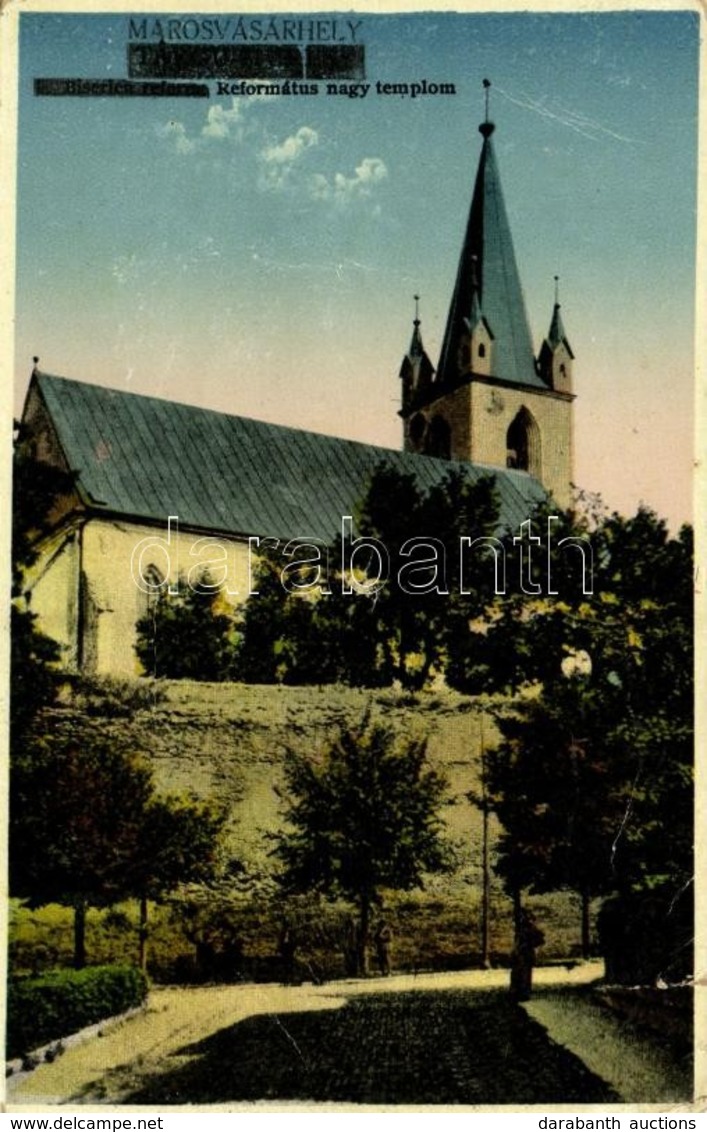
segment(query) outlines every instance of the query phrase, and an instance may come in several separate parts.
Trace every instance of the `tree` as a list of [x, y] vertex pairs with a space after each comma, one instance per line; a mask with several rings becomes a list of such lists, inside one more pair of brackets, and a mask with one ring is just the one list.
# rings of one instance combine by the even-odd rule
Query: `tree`
[[52, 509], [62, 497], [68, 497], [74, 488], [75, 476], [37, 461], [24, 451], [22, 430], [18, 428], [13, 463], [11, 650], [10, 663], [10, 723], [11, 757], [27, 743], [36, 714], [53, 700], [54, 695], [56, 666], [60, 658], [60, 646], [38, 629], [36, 617], [27, 606], [25, 590], [27, 572], [37, 560], [39, 541], [50, 532]]
[[422, 884], [425, 872], [446, 870], [450, 863], [439, 814], [445, 791], [444, 779], [426, 763], [426, 743], [421, 740], [396, 741], [394, 733], [366, 713], [358, 726], [343, 729], [321, 756], [307, 756], [291, 749], [285, 760], [285, 789], [282, 793], [288, 829], [277, 837], [276, 851], [284, 866], [282, 880], [285, 888], [299, 892], [314, 890], [334, 896], [341, 895], [357, 903], [359, 918], [357, 944], [359, 973], [365, 973], [370, 914], [382, 888], [409, 890]]
[[60, 649], [57, 643], [37, 629], [36, 616], [13, 600], [10, 612], [11, 649], [10, 656], [10, 728], [11, 760], [21, 752], [30, 739], [31, 732], [38, 712], [52, 702], [55, 694], [57, 665], [60, 658]]
[[156, 900], [181, 884], [209, 881], [217, 870], [220, 834], [225, 820], [225, 813], [210, 806], [175, 797], [153, 797], [146, 806], [140, 826], [132, 864], [127, 881], [130, 891], [138, 896], [140, 905], [139, 936], [139, 966], [145, 971], [147, 964], [148, 916], [148, 900]]
[[562, 664], [572, 647], [581, 648], [576, 638], [577, 610], [584, 609], [591, 598], [585, 590], [598, 587], [596, 564], [599, 559], [593, 517], [569, 511], [559, 514], [545, 502], [537, 506], [518, 532], [506, 532], [501, 539], [505, 585], [475, 612], [468, 602], [461, 604], [461, 616], [455, 616], [449, 627], [446, 678], [452, 688], [473, 696], [484, 692], [512, 694], [521, 687], [558, 679]]
[[177, 594], [172, 594], [165, 586], [156, 596], [153, 607], [137, 624], [137, 655], [146, 673], [151, 676], [172, 679], [191, 679], [205, 681], [222, 681], [230, 675], [233, 662], [233, 622], [230, 616], [218, 610], [219, 592], [210, 580], [207, 573], [193, 584], [180, 576], [177, 585]]
[[201, 878], [213, 868], [221, 817], [206, 807], [175, 798], [160, 798], [155, 795], [151, 767], [130, 752], [120, 749], [115, 740], [93, 736], [56, 736], [37, 740], [13, 766], [10, 790], [10, 885], [12, 894], [29, 899], [36, 906], [54, 901], [74, 908], [74, 966], [83, 967], [86, 961], [85, 928], [87, 907], [107, 905], [133, 895], [141, 900], [141, 958], [144, 962], [147, 927], [147, 901], [182, 882]]
[[[237, 671], [244, 679], [293, 683], [329, 683], [338, 681], [357, 686], [386, 686], [396, 681], [410, 691], [421, 689], [445, 663], [454, 617], [468, 620], [471, 611], [478, 614], [492, 593], [492, 573], [485, 562], [474, 559], [463, 577], [465, 593], [460, 596], [460, 538], [486, 537], [496, 531], [498, 512], [491, 476], [473, 482], [456, 470], [427, 492], [422, 490], [414, 477], [383, 463], [375, 470], [359, 508], [355, 532], [340, 533], [323, 556], [328, 565], [327, 583], [318, 594], [306, 586], [313, 570], [304, 563], [298, 572], [293, 561], [280, 561], [272, 551], [261, 559], [256, 590], [247, 603], [242, 621]], [[383, 565], [383, 577], [376, 583], [378, 565]], [[288, 586], [283, 582], [283, 569], [287, 572]]]
[[117, 749], [114, 743], [95, 739], [85, 745], [72, 740], [53, 742], [49, 738], [34, 743], [24, 758], [14, 761], [10, 787], [10, 887], [12, 894], [28, 898], [35, 906], [55, 901], [74, 909], [74, 966], [84, 967], [86, 959], [85, 936], [86, 909], [90, 905], [104, 905], [128, 895], [128, 879], [139, 840], [140, 826], [151, 795], [151, 773], [145, 764]]
[[587, 958], [590, 952], [589, 903], [592, 897], [608, 892], [612, 885], [612, 855], [625, 801], [615, 787], [599, 713], [593, 711], [575, 680], [565, 688], [557, 687], [552, 695], [518, 702], [509, 713], [499, 714], [498, 725], [504, 740], [488, 757], [490, 802], [503, 827], [496, 868], [504, 878], [509, 891], [516, 901], [524, 888], [538, 893], [569, 888], [580, 894], [582, 910], [582, 953]]
[[282, 631], [287, 595], [281, 583], [277, 566], [267, 551], [263, 551], [258, 561], [255, 577], [255, 588], [245, 605], [239, 625], [240, 637], [235, 656], [235, 674], [237, 679], [253, 684], [277, 682], [282, 660], [281, 654]]
[[[453, 470], [427, 491], [421, 491], [414, 477], [382, 464], [373, 477], [360, 509], [359, 528], [362, 537], [376, 538], [387, 550], [390, 561], [390, 579], [377, 594], [371, 610], [372, 629], [379, 643], [385, 684], [398, 680], [403, 687], [415, 691], [425, 686], [434, 670], [445, 669], [450, 640], [454, 637], [458, 623], [480, 613], [492, 594], [492, 573], [482, 556], [471, 555], [462, 579], [461, 554], [462, 538], [472, 541], [494, 535], [498, 525], [498, 506], [492, 475], [473, 482], [462, 472]], [[411, 551], [411, 540], [417, 544]]]
[[[635, 517], [604, 516], [592, 536], [596, 566], [595, 593], [539, 600], [518, 624], [519, 645], [531, 679], [543, 681], [540, 697], [520, 703], [510, 715], [498, 721], [504, 739], [489, 764], [494, 803], [504, 828], [500, 866], [511, 892], [569, 887], [582, 894], [584, 949], [588, 947], [588, 905], [590, 896], [612, 893], [611, 929], [604, 932], [607, 945], [620, 950], [612, 966], [630, 980], [689, 970], [690, 907], [686, 897], [692, 878], [692, 809], [693, 801], [691, 532], [685, 527], [674, 540], [655, 514], [641, 508]], [[565, 664], [581, 655], [585, 659], [580, 667]]]

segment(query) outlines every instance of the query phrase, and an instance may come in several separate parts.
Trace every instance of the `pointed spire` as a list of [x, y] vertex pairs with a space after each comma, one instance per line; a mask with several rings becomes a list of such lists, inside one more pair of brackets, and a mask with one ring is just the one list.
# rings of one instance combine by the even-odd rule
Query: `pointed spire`
[[459, 346], [465, 331], [465, 322], [471, 318], [474, 296], [494, 335], [493, 377], [533, 387], [542, 387], [543, 383], [536, 372], [533, 347], [493, 146], [492, 137], [495, 127], [488, 117], [489, 79], [484, 79], [486, 118], [479, 127], [483, 141], [469, 215], [445, 331], [438, 369], [437, 383], [453, 386], [463, 379], [459, 366]]
[[413, 333], [410, 348], [407, 355], [411, 357], [421, 357], [424, 353], [424, 349], [420, 330], [419, 305], [420, 295], [414, 294], [415, 306], [415, 317], [413, 321]]
[[538, 358], [538, 373], [549, 388], [565, 392], [571, 392], [572, 382], [572, 363], [574, 355], [566, 335], [561, 314], [559, 299], [559, 276], [555, 275], [555, 299], [548, 333], [542, 344]]
[[573, 359], [574, 356], [565, 332], [561, 314], [561, 308], [559, 300], [559, 275], [554, 275], [555, 287], [555, 300], [549, 329], [546, 341], [553, 351], [562, 343], [566, 348]]
[[409, 349], [402, 362], [399, 375], [403, 382], [403, 411], [407, 410], [412, 404], [424, 399], [424, 395], [431, 385], [434, 368], [424, 348], [420, 329], [419, 304], [420, 298], [419, 294], [415, 294], [415, 317], [413, 321], [413, 331]]

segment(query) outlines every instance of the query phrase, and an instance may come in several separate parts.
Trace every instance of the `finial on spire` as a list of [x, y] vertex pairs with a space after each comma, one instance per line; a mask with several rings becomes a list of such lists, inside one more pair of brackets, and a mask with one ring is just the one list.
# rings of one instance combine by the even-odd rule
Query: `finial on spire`
[[485, 138], [489, 138], [495, 129], [494, 125], [489, 119], [489, 94], [491, 83], [490, 79], [484, 78], [483, 83], [485, 94], [485, 121], [479, 126], [479, 130]]
[[559, 275], [554, 275], [555, 289], [555, 305], [559, 307]]
[[424, 349], [420, 327], [420, 311], [419, 307], [420, 295], [416, 292], [413, 297], [415, 305], [413, 328], [410, 345], [401, 367], [400, 376], [404, 380], [403, 395], [403, 409], [411, 404], [430, 383], [434, 373], [434, 369]]

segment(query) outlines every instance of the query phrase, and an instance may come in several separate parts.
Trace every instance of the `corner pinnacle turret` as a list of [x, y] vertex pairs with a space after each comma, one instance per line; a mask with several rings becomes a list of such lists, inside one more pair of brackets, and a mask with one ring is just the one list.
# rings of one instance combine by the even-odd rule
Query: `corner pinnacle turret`
[[555, 275], [555, 300], [548, 333], [542, 344], [538, 359], [538, 370], [549, 388], [563, 392], [572, 392], [572, 365], [574, 355], [564, 328], [559, 300], [559, 277]]
[[413, 331], [410, 346], [402, 362], [399, 375], [403, 382], [402, 401], [404, 411], [413, 407], [417, 403], [425, 400], [431, 387], [434, 373], [434, 368], [424, 348], [420, 329], [419, 306], [419, 295], [415, 294], [415, 317], [413, 321]]

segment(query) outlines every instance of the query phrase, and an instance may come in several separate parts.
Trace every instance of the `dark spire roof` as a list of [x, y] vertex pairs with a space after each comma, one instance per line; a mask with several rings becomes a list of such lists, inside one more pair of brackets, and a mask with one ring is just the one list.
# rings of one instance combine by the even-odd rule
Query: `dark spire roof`
[[415, 318], [413, 321], [413, 333], [409, 350], [408, 355], [411, 359], [421, 357], [425, 354], [420, 329], [421, 322], [419, 316], [419, 294], [414, 296], [415, 302]]
[[478, 276], [480, 306], [494, 336], [493, 377], [535, 387], [546, 387], [536, 370], [532, 342], [492, 141], [494, 123], [486, 121], [478, 128], [484, 137], [468, 221], [439, 362], [437, 382], [455, 384], [459, 378], [457, 367], [459, 341], [464, 332], [464, 320], [471, 320], [474, 295], [474, 271]]
[[423, 399], [430, 387], [434, 373], [434, 368], [424, 348], [420, 329], [419, 306], [419, 295], [415, 295], [415, 317], [413, 321], [413, 331], [409, 349], [402, 362], [399, 376], [403, 381], [403, 404], [405, 409], [409, 408]]
[[566, 335], [560, 311], [560, 305], [557, 301], [554, 306], [549, 330], [546, 341], [553, 351], [561, 344], [564, 344], [571, 357], [575, 358]]

